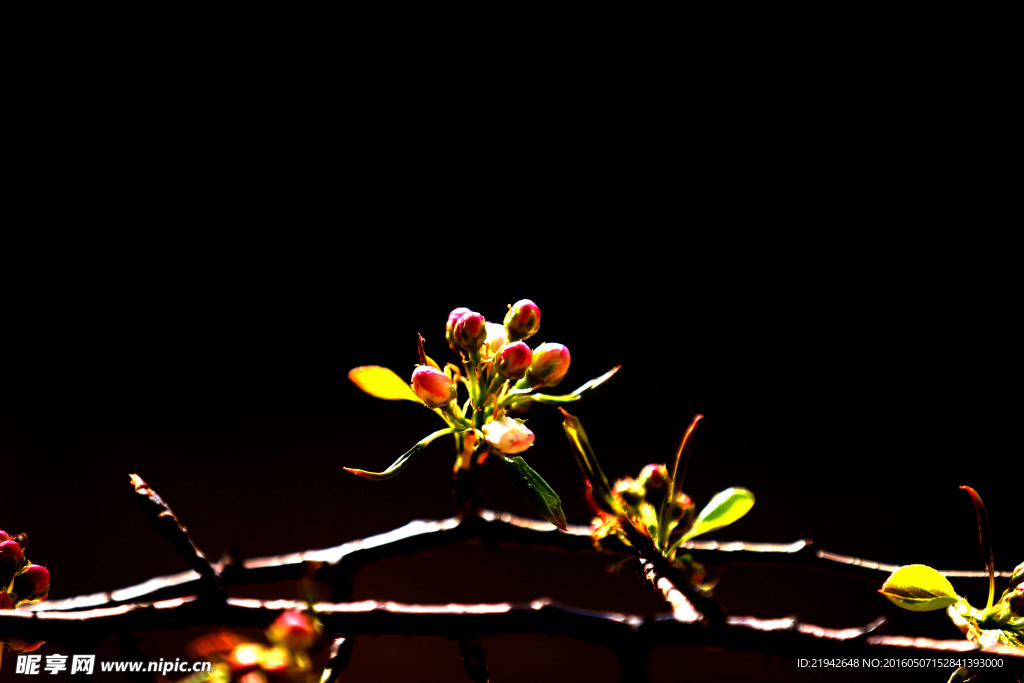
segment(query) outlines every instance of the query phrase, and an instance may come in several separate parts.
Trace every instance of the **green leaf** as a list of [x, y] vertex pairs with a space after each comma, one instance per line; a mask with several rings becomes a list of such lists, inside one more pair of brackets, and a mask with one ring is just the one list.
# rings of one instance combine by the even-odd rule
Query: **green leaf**
[[703, 509], [690, 527], [676, 544], [684, 542], [702, 534], [730, 525], [745, 515], [754, 506], [754, 495], [748, 489], [737, 487], [732, 487], [716, 494]]
[[569, 441], [578, 466], [590, 484], [595, 495], [595, 502], [600, 504], [608, 512], [614, 512], [612, 491], [609, 483], [599, 464], [580, 421], [574, 416], [560, 408], [563, 415], [563, 427]]
[[377, 398], [389, 400], [408, 400], [423, 403], [415, 393], [409, 383], [404, 380], [391, 370], [381, 366], [359, 366], [349, 371], [349, 379], [365, 392]]
[[604, 374], [585, 383], [569, 394], [561, 395], [554, 395], [539, 393], [532, 393], [520, 394], [513, 391], [505, 402], [508, 405], [517, 405], [529, 401], [533, 401], [544, 404], [561, 404], [574, 402], [579, 400], [609, 379], [619, 370], [621, 366], [616, 366]]
[[505, 471], [519, 492], [536, 511], [545, 519], [564, 531], [567, 526], [560, 499], [556, 493], [538, 473], [529, 466], [521, 456], [503, 457]]
[[394, 476], [404, 469], [413, 456], [430, 443], [441, 436], [455, 432], [455, 428], [447, 428], [437, 431], [424, 438], [396, 460], [391, 466], [382, 472], [372, 472], [354, 468], [344, 467], [345, 470], [362, 478], [373, 481], [378, 481], [388, 479]]
[[925, 565], [916, 564], [902, 567], [893, 572], [883, 585], [879, 592], [896, 605], [911, 611], [930, 611], [944, 608], [961, 600], [948, 579], [935, 569]]

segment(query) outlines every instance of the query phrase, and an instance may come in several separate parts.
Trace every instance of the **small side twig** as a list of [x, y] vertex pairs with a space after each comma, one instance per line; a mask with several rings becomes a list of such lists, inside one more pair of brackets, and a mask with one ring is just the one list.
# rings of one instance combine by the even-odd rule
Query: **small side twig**
[[339, 636], [332, 643], [329, 658], [324, 670], [320, 679], [320, 683], [336, 683], [344, 670], [348, 665], [351, 659], [352, 649], [353, 643], [351, 638]]
[[222, 591], [220, 574], [198, 547], [194, 543], [189, 535], [185, 526], [179, 521], [170, 508], [162, 499], [142, 478], [135, 474], [130, 474], [130, 479], [135, 491], [138, 495], [144, 511], [160, 534], [189, 565], [200, 576], [201, 584], [205, 588], [204, 593]]

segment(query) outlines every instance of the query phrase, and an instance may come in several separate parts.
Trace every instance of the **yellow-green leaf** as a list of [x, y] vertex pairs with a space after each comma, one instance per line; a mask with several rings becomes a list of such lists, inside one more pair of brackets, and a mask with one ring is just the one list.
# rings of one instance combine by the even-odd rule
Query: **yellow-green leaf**
[[410, 384], [404, 380], [391, 370], [381, 366], [362, 366], [351, 369], [349, 373], [349, 379], [365, 392], [375, 397], [388, 400], [408, 400], [422, 403], [413, 390]]
[[748, 489], [737, 487], [732, 487], [716, 494], [702, 510], [694, 521], [690, 528], [682, 537], [679, 542], [684, 542], [702, 534], [730, 525], [745, 515], [754, 506], [754, 495]]
[[434, 440], [444, 435], [455, 432], [454, 428], [449, 427], [435, 432], [427, 436], [398, 458], [392, 465], [382, 472], [373, 472], [356, 468], [344, 467], [343, 469], [364, 479], [374, 481], [378, 481], [388, 479], [394, 476], [404, 469], [413, 456]]
[[961, 600], [952, 585], [940, 572], [928, 566], [917, 564], [902, 567], [893, 572], [883, 585], [879, 592], [899, 607], [912, 611], [930, 611], [944, 608]]
[[521, 396], [516, 395], [509, 402], [510, 406], [529, 401], [534, 401], [545, 404], [554, 404], [569, 403], [577, 401], [607, 381], [619, 370], [621, 366], [616, 366], [604, 374], [585, 383], [569, 394], [563, 395], [552, 395], [540, 393], [531, 393]]

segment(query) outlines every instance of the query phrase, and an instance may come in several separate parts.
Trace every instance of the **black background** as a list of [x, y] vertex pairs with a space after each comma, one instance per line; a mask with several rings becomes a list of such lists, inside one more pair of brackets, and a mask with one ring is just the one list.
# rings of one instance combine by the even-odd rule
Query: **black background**
[[[116, 588], [187, 568], [152, 530], [133, 497], [127, 474], [138, 473], [170, 503], [204, 552], [216, 558], [230, 545], [246, 558], [335, 545], [420, 519], [450, 516], [451, 443], [437, 441], [396, 479], [376, 484], [353, 478], [341, 466], [380, 469], [441, 422], [413, 403], [379, 401], [359, 392], [345, 377], [357, 365], [382, 364], [406, 377], [416, 361], [417, 332], [437, 360], [452, 360], [442, 338], [447, 312], [465, 305], [499, 321], [508, 303], [531, 297], [543, 311], [538, 341], [562, 341], [573, 354], [566, 390], [621, 364], [616, 378], [571, 410], [581, 418], [609, 475], [635, 474], [645, 463], [669, 461], [691, 416], [703, 412], [684, 488], [701, 504], [727, 485], [747, 486], [758, 498], [750, 515], [715, 537], [777, 543], [812, 537], [820, 548], [896, 564], [923, 562], [941, 568], [981, 569], [973, 507], [958, 485], [974, 485], [989, 505], [998, 567], [1008, 570], [1022, 558], [1010, 517], [1018, 497], [1019, 267], [999, 229], [1000, 180], [980, 170], [972, 148], [940, 153], [929, 142], [936, 125], [896, 117], [867, 126], [853, 117], [792, 122], [714, 110], [686, 126], [659, 111], [656, 97], [607, 138], [612, 119], [550, 113], [501, 126], [463, 121], [458, 149], [429, 126], [363, 129], [376, 110], [336, 133], [325, 114], [254, 144], [266, 121], [214, 117], [214, 132], [177, 128], [113, 150], [78, 130], [51, 138], [28, 160], [15, 192], [23, 210], [20, 231], [5, 244], [0, 397], [0, 527], [30, 534], [29, 557], [51, 569], [53, 598]], [[357, 580], [355, 598], [442, 603], [554, 598], [577, 606], [649, 613], [660, 608], [630, 575], [607, 576], [603, 559], [504, 549], [457, 548], [368, 568]], [[902, 615], [876, 594], [877, 585], [799, 570], [741, 567], [726, 571], [718, 593], [732, 614], [791, 615], [830, 627], [855, 626], [889, 614], [890, 632], [959, 637], [942, 614]], [[567, 676], [616, 680], [610, 653], [566, 639], [520, 636], [485, 640], [496, 680], [560, 680]], [[352, 680], [459, 680], [455, 645], [439, 638], [385, 637], [356, 642]], [[799, 671], [790, 660], [674, 648], [656, 652], [653, 669], [669, 681], [682, 667], [707, 680], [848, 680]], [[555, 410], [535, 405], [529, 419], [537, 439], [528, 459], [561, 494], [570, 524], [589, 523], [578, 477]], [[497, 468], [486, 469], [483, 506], [531, 515]], [[141, 643], [154, 656], [181, 656], [175, 639], [154, 635]]]

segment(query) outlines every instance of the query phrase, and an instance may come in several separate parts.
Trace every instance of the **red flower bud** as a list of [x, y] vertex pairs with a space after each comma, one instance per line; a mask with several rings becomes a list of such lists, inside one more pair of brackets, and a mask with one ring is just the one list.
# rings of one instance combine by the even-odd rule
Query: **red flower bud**
[[316, 633], [315, 626], [310, 618], [303, 612], [292, 609], [281, 613], [270, 626], [267, 632], [268, 638], [272, 641], [280, 644], [292, 651], [306, 651], [313, 645]]
[[451, 349], [457, 353], [460, 348], [454, 337], [454, 328], [459, 319], [465, 314], [471, 312], [470, 308], [460, 307], [451, 311], [448, 317], [445, 330], [445, 337]]
[[11, 540], [11, 538], [9, 534], [2, 530], [0, 530], [0, 542]]
[[35, 600], [40, 599], [48, 593], [50, 577], [49, 572], [45, 567], [39, 565], [31, 564], [14, 578], [13, 589], [19, 600]]
[[14, 605], [13, 599], [5, 590], [0, 590], [0, 610], [6, 610], [13, 609]]
[[645, 489], [660, 489], [665, 487], [668, 482], [668, 474], [666, 465], [662, 464], [649, 464], [642, 469], [637, 479], [644, 485]]
[[481, 314], [474, 312], [470, 312], [462, 315], [455, 324], [453, 336], [456, 343], [462, 348], [469, 351], [477, 350], [486, 339], [486, 321]]
[[495, 364], [496, 370], [501, 376], [511, 380], [517, 380], [524, 377], [532, 361], [533, 354], [530, 348], [522, 341], [508, 342], [499, 349]]
[[20, 546], [17, 542], [10, 540], [0, 542], [0, 586], [6, 587], [15, 573], [19, 570], [23, 560], [23, 552]]
[[568, 350], [564, 345], [556, 343], [544, 343], [534, 349], [532, 362], [526, 376], [526, 383], [532, 386], [540, 385], [546, 387], [556, 386], [562, 379], [568, 370], [570, 363], [570, 355]]
[[532, 300], [522, 299], [511, 306], [504, 319], [504, 323], [510, 341], [524, 340], [532, 336], [539, 330], [540, 322], [540, 309]]
[[412, 377], [412, 386], [418, 397], [430, 408], [439, 408], [448, 404], [456, 395], [456, 388], [451, 379], [443, 372], [429, 365], [418, 365], [414, 371]]

